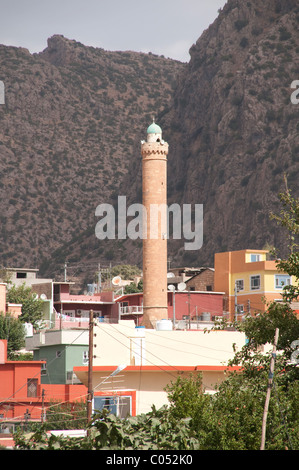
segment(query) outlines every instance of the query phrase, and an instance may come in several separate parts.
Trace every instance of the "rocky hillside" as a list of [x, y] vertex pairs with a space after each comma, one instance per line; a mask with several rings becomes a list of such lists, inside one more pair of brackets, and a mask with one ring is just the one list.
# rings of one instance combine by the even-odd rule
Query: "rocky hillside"
[[[154, 113], [158, 113], [167, 106], [172, 95], [177, 73], [184, 67], [183, 63], [151, 54], [131, 52], [109, 52], [99, 48], [87, 47], [73, 40], [56, 35], [48, 39], [48, 46], [42, 53], [32, 55], [24, 48], [0, 46], [0, 79], [5, 83], [5, 105], [0, 105], [0, 199], [1, 203], [0, 246], [0, 265], [19, 267], [40, 267], [44, 259], [51, 259], [53, 252], [58, 249], [49, 273], [47, 260], [44, 265], [48, 275], [53, 276], [62, 273], [65, 259], [79, 261], [93, 251], [92, 259], [98, 261], [102, 248], [98, 245], [91, 249], [85, 238], [86, 233], [94, 233], [95, 220], [94, 213], [98, 204], [109, 201], [119, 193], [119, 185], [127, 171], [132, 158], [135, 162], [139, 155], [139, 143]], [[64, 247], [74, 243], [78, 238], [80, 244], [70, 256]], [[134, 168], [130, 177], [134, 180]]]
[[94, 209], [99, 203], [114, 200], [118, 194], [127, 196], [129, 202], [141, 202], [141, 175], [140, 144], [151, 116], [155, 114], [170, 148], [168, 163], [168, 202], [204, 204], [204, 244], [199, 251], [185, 251], [179, 242], [169, 241], [169, 259], [172, 265], [213, 265], [214, 252], [247, 248], [263, 248], [266, 244], [275, 245], [283, 255], [286, 245], [286, 234], [269, 220], [269, 213], [280, 211], [278, 192], [283, 189], [283, 177], [285, 172], [294, 195], [299, 196], [298, 180], [299, 164], [298, 118], [299, 106], [290, 102], [292, 80], [299, 79], [298, 53], [299, 49], [298, 19], [299, 9], [297, 0], [228, 0], [218, 17], [190, 49], [191, 60], [187, 65], [155, 56], [135, 53], [110, 53], [55, 36], [43, 53], [31, 56], [26, 50], [1, 47], [1, 72], [7, 88], [7, 103], [4, 109], [0, 108], [1, 130], [1, 168], [0, 195], [2, 202], [1, 238], [2, 264], [41, 265], [42, 272], [50, 276], [65, 260], [85, 264], [99, 262], [142, 264], [141, 240], [101, 242], [94, 235], [95, 224]]
[[269, 220], [269, 211], [280, 211], [278, 192], [284, 189], [283, 174], [287, 174], [289, 187], [293, 190], [293, 194], [299, 196], [299, 152], [298, 125], [299, 107], [290, 102], [291, 82], [299, 77], [298, 55], [299, 51], [299, 6], [297, 0], [229, 0], [217, 19], [190, 50], [191, 59], [182, 76], [174, 97], [174, 108], [165, 118], [173, 138], [171, 171], [169, 175], [169, 199], [177, 199], [181, 194], [181, 202], [204, 203], [204, 244], [200, 252], [181, 252], [181, 259], [189, 263], [212, 264], [214, 252], [250, 248], [262, 248], [267, 244], [276, 246], [283, 254], [286, 244], [285, 233]]
[[281, 211], [278, 194], [284, 187], [283, 174], [287, 174], [289, 188], [299, 197], [299, 153], [298, 124], [299, 106], [290, 102], [292, 80], [299, 79], [298, 55], [299, 51], [299, 6], [297, 0], [229, 0], [215, 21], [190, 49], [191, 59], [180, 76], [174, 95], [172, 108], [161, 117], [164, 138], [169, 142], [168, 179], [168, 201], [204, 205], [204, 245], [199, 251], [184, 251], [181, 243], [169, 242], [169, 258], [173, 265], [213, 265], [214, 252], [250, 248], [262, 249], [267, 245], [276, 246], [283, 256], [287, 242], [285, 232], [269, 219], [269, 213]]

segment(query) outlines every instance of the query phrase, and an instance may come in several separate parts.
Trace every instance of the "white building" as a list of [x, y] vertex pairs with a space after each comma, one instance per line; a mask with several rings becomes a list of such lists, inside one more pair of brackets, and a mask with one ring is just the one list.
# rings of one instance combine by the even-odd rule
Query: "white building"
[[[181, 331], [169, 329], [169, 321], [158, 322], [157, 329], [146, 329], [142, 327], [136, 327], [133, 321], [124, 321], [114, 324], [98, 323], [94, 328], [94, 352], [92, 374], [92, 385], [94, 393], [95, 408], [101, 409], [104, 405], [124, 417], [128, 412], [132, 415], [149, 412], [153, 404], [158, 408], [167, 403], [166, 385], [176, 380], [179, 375], [187, 376], [201, 372], [204, 391], [209, 394], [215, 392], [217, 385], [224, 380], [228, 362], [235, 354], [233, 347], [239, 352], [245, 344], [245, 334], [234, 331], [211, 331], [207, 333], [203, 331]], [[74, 372], [84, 385], [88, 386], [88, 367], [74, 367]], [[120, 365], [120, 373], [114, 373]]]

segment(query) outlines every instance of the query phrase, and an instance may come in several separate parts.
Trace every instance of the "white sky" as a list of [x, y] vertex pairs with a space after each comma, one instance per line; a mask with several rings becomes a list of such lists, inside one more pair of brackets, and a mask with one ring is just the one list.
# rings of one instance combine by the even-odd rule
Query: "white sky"
[[223, 7], [228, 0], [76, 0], [0, 0], [0, 44], [25, 47], [32, 53], [44, 50], [47, 46], [47, 39], [55, 34], [61, 34], [67, 38], [76, 40], [88, 46], [100, 47], [107, 50], [130, 50], [140, 52], [150, 52], [186, 62], [190, 61], [189, 49], [217, 16], [218, 9]]

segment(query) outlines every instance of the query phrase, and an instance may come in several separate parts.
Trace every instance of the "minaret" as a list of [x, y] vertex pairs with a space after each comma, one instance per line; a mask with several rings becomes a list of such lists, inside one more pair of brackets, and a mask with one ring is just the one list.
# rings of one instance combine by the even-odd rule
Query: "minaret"
[[[167, 198], [167, 164], [168, 144], [162, 140], [162, 129], [154, 122], [147, 128], [147, 141], [141, 143], [143, 204], [146, 215], [146, 231], [144, 228], [143, 251], [143, 321], [145, 328], [155, 328], [157, 320], [168, 319], [167, 296], [167, 214], [166, 210]], [[157, 211], [155, 217], [155, 209], [163, 208], [159, 214], [158, 210], [159, 219], [157, 223]], [[157, 228], [155, 233], [155, 223]]]

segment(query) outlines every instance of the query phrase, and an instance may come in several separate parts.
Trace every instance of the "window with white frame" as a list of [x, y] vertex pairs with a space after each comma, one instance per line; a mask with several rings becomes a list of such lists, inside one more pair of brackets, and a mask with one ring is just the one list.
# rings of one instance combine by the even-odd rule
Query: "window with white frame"
[[288, 275], [277, 274], [276, 276], [275, 274], [275, 287], [276, 289], [280, 289], [286, 286], [291, 284], [291, 277]]
[[261, 260], [261, 255], [259, 254], [251, 254], [250, 257], [250, 261], [253, 262], [257, 262]]
[[237, 314], [244, 314], [244, 305], [242, 304], [238, 304], [237, 307]]
[[251, 290], [256, 290], [260, 289], [261, 285], [260, 275], [252, 275], [254, 276], [250, 276], [250, 284]]
[[93, 412], [97, 412], [106, 409], [111, 413], [121, 418], [126, 418], [127, 416], [132, 414], [132, 396], [116, 395], [112, 396], [106, 395], [108, 396], [99, 395], [101, 396], [94, 396], [93, 405]]
[[245, 290], [244, 289], [244, 280], [242, 279], [237, 279], [235, 282], [235, 287], [236, 285], [237, 292]]
[[[47, 362], [46, 362], [42, 364], [41, 367], [41, 375], [47, 375]], [[46, 361], [46, 359], [41, 359], [42, 361]]]

